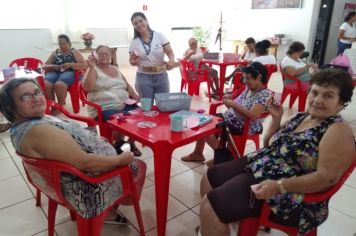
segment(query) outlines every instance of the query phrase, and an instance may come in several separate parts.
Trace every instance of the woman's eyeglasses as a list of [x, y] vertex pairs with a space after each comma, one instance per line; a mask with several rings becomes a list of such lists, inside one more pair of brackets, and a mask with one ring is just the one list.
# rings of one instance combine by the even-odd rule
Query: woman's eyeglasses
[[33, 99], [37, 99], [42, 97], [43, 96], [44, 96], [43, 92], [39, 90], [34, 93], [32, 94], [27, 93], [21, 96], [20, 99], [22, 101], [27, 103], [32, 101]]

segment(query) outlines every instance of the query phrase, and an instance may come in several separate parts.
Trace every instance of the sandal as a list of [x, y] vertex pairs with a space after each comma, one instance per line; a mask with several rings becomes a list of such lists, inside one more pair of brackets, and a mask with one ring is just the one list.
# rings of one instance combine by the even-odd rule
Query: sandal
[[119, 225], [128, 225], [129, 223], [126, 217], [119, 212], [117, 212], [117, 215], [115, 219], [109, 220], [104, 220], [105, 225], [106, 224]]
[[4, 124], [0, 124], [0, 132], [5, 132], [6, 131], [11, 127], [11, 123], [6, 123]]
[[135, 155], [134, 156], [138, 157], [142, 155], [141, 151], [138, 149], [134, 143], [130, 143], [131, 152]]
[[205, 158], [204, 157], [200, 159], [196, 159], [190, 155], [186, 155], [188, 156], [181, 157], [181, 160], [187, 162], [204, 162], [205, 160]]

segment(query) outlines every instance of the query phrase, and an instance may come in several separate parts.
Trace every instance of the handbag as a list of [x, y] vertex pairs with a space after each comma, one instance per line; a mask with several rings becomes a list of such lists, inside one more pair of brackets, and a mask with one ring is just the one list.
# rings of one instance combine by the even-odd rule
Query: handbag
[[[226, 123], [225, 121], [221, 122], [216, 125], [221, 128], [219, 146], [214, 151], [214, 165], [230, 161], [232, 161], [234, 158], [232, 151], [240, 158], [241, 157], [238, 151], [230, 132], [229, 127]], [[232, 152], [230, 149], [231, 146]]]
[[329, 64], [334, 65], [342, 66], [344, 67], [348, 67], [348, 72], [352, 77], [353, 73], [353, 69], [352, 71], [350, 60], [348, 56], [343, 53], [341, 54], [340, 54], [336, 57], [331, 60]]

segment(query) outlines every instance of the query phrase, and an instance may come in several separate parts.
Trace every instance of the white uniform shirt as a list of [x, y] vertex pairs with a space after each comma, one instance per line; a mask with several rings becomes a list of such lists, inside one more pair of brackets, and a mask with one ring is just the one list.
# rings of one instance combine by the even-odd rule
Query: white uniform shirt
[[[340, 30], [344, 30], [345, 31], [344, 35], [345, 37], [356, 38], [356, 31], [355, 27], [349, 25], [349, 23], [345, 22], [340, 26]], [[351, 40], [341, 39], [339, 40], [343, 43], [350, 44], [352, 44], [352, 41]]]
[[[163, 65], [164, 63], [164, 58], [165, 54], [163, 48], [163, 46], [167, 45], [169, 42], [165, 36], [161, 33], [154, 31], [153, 30], [153, 35], [150, 44], [143, 43], [143, 41], [138, 37], [132, 40], [130, 45], [129, 52], [130, 53], [138, 52], [140, 56], [140, 61], [138, 67], [137, 72], [146, 73], [148, 72], [143, 72], [142, 67], [143, 66], [156, 66]], [[154, 73], [156, 72], [150, 72], [150, 74]]]
[[251, 61], [254, 62], [259, 62], [264, 65], [271, 64], [276, 64], [276, 58], [272, 55], [266, 55], [262, 56], [256, 57]]

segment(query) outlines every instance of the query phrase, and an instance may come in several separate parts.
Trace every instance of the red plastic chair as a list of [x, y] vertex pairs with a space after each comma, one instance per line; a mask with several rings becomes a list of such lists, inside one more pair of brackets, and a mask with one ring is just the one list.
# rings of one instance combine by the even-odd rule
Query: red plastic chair
[[[22, 159], [22, 162], [29, 182], [39, 191], [45, 194], [49, 198], [48, 211], [48, 235], [50, 236], [54, 235], [55, 217], [58, 204], [64, 205], [70, 211], [72, 220], [77, 220], [77, 231], [79, 236], [100, 236], [101, 234], [103, 222], [106, 215], [115, 207], [127, 199], [131, 199], [134, 207], [140, 231], [140, 235], [145, 235], [139, 202], [139, 194], [133, 180], [131, 170], [128, 166], [115, 168], [115, 169], [94, 177], [87, 176], [84, 172], [75, 168], [72, 166], [62, 162], [51, 160], [41, 159], [28, 157], [21, 154], [17, 153]], [[89, 183], [99, 183], [117, 176], [121, 177], [123, 194], [109, 207], [102, 213], [94, 217], [88, 219], [81, 217], [65, 198], [63, 197], [61, 188], [60, 177], [61, 173], [68, 173], [78, 177]]]
[[[264, 203], [262, 209], [261, 214], [259, 218], [247, 218], [239, 221], [238, 236], [253, 236], [257, 235], [258, 231], [261, 226], [264, 226], [269, 228], [273, 228], [284, 232], [290, 236], [295, 236], [299, 235], [297, 228], [287, 226], [275, 223], [269, 219], [271, 212], [269, 205], [266, 203]], [[304, 202], [310, 203], [324, 201], [329, 200], [341, 187], [351, 174], [356, 166], [356, 156], [354, 162], [351, 164], [337, 184], [327, 190], [317, 193], [309, 194], [305, 194], [304, 198]], [[317, 229], [315, 229], [310, 232], [303, 236], [317, 236]]]
[[181, 60], [180, 63], [180, 69], [182, 81], [181, 82], [181, 92], [187, 85], [188, 93], [189, 95], [193, 96], [194, 94], [199, 96], [199, 91], [200, 83], [205, 82], [207, 83], [208, 90], [209, 102], [211, 102], [211, 81], [208, 76], [208, 71], [203, 69], [196, 69], [192, 63], [190, 61], [186, 60]]
[[68, 86], [67, 90], [69, 93], [70, 94], [73, 111], [75, 113], [79, 113], [80, 107], [79, 89], [80, 81], [80, 77], [83, 76], [83, 71], [79, 71], [78, 70], [74, 71], [74, 82], [69, 86]]
[[20, 66], [24, 66], [27, 61], [27, 67], [26, 69], [36, 70], [40, 69], [43, 64], [44, 63], [40, 60], [36, 58], [27, 57], [25, 58], [19, 58], [12, 61], [9, 65], [9, 67], [11, 67], [15, 65]]
[[289, 106], [289, 108], [291, 108], [296, 100], [298, 98], [299, 98], [298, 107], [298, 112], [301, 112], [305, 110], [306, 100], [309, 87], [309, 83], [307, 82], [303, 82], [296, 77], [288, 76], [290, 75], [285, 74], [280, 64], [280, 69], [283, 81], [287, 79], [289, 80], [293, 80], [294, 82], [293, 83], [285, 84], [283, 85], [283, 89], [281, 101], [282, 105], [288, 95], [290, 95]]
[[79, 96], [82, 103], [87, 105], [90, 106], [94, 107], [97, 111], [96, 124], [99, 126], [100, 136], [104, 137], [110, 141], [108, 142], [113, 142], [110, 128], [106, 122], [104, 122], [102, 115], [102, 109], [100, 105], [91, 101], [87, 100], [87, 93], [82, 86], [82, 85], [80, 82], [79, 89]]
[[[249, 119], [250, 118], [245, 118], [244, 123], [242, 134], [236, 135], [232, 135], [235, 144], [239, 153], [239, 154], [244, 155], [245, 153], [245, 149], [247, 140], [251, 140], [255, 143], [256, 150], [260, 148], [260, 134], [253, 134], [251, 135], [248, 133], [250, 125], [253, 120]], [[223, 104], [221, 101], [217, 101], [219, 102], [215, 102], [210, 105], [209, 114], [214, 115], [216, 114], [217, 108], [219, 106]], [[232, 96], [234, 99], [244, 91], [245, 87], [246, 86], [241, 86], [238, 90], [234, 92]], [[266, 118], [269, 114], [268, 112], [264, 112], [259, 118]], [[239, 156], [235, 156], [236, 159]]]

